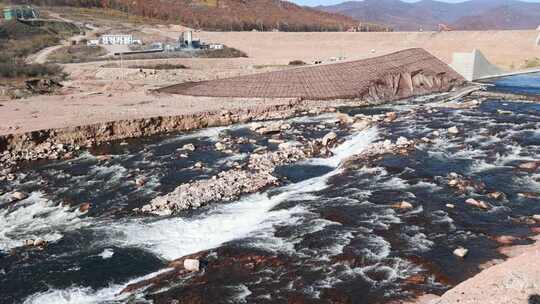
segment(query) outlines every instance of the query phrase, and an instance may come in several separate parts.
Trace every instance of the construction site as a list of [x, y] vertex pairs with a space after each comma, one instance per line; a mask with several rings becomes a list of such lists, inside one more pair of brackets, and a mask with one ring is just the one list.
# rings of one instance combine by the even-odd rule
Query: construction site
[[[494, 303], [533, 303], [540, 292], [539, 237], [540, 232], [538, 106], [540, 99], [540, 30], [457, 31], [441, 23], [436, 31], [398, 32], [362, 32], [373, 29], [366, 23], [342, 32], [207, 31], [108, 10], [14, 6], [4, 8], [0, 35], [0, 213], [0, 303], [128, 303], [139, 300], [156, 303], [404, 303], [417, 304]], [[197, 5], [223, 7], [224, 1], [200, 0]], [[198, 56], [160, 56], [167, 53], [198, 53]], [[62, 22], [62, 32], [48, 23]]]

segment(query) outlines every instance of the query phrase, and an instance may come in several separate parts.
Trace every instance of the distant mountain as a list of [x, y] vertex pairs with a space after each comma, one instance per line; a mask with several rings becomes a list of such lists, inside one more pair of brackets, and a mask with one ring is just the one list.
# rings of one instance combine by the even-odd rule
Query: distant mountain
[[97, 7], [118, 9], [129, 13], [178, 23], [195, 28], [208, 30], [227, 31], [246, 31], [255, 30], [268, 31], [272, 30], [291, 31], [343, 31], [359, 23], [350, 17], [334, 13], [325, 12], [311, 8], [303, 7], [287, 1], [277, 0], [12, 0], [13, 2], [55, 6]]
[[350, 1], [330, 6], [318, 6], [317, 9], [329, 12], [343, 14], [364, 22], [372, 22], [386, 24], [397, 30], [437, 30], [439, 24], [447, 24], [456, 29], [471, 30], [504, 29], [535, 29], [540, 23], [540, 3], [530, 3], [513, 0], [472, 0], [454, 4], [431, 0], [424, 0], [414, 3], [408, 3], [397, 0], [366, 0], [364, 1]]

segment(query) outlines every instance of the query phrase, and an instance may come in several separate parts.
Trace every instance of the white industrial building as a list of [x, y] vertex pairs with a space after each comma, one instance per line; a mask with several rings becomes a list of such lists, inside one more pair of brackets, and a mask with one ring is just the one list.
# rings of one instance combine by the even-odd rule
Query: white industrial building
[[122, 34], [108, 34], [100, 37], [100, 40], [101, 44], [118, 45], [129, 45], [137, 43], [140, 43], [140, 40], [135, 40], [132, 35]]
[[209, 49], [213, 49], [217, 50], [224, 49], [224, 45], [222, 44], [213, 43], [208, 45]]

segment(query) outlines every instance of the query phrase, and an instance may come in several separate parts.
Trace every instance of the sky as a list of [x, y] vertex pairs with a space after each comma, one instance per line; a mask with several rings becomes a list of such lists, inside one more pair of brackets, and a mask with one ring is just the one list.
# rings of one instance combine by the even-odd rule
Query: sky
[[[349, 0], [288, 0], [298, 4], [303, 5], [313, 6], [320, 5], [327, 5], [336, 4], [344, 2]], [[465, 0], [441, 0], [439, 1], [453, 3], [463, 2]], [[521, 1], [532, 2], [540, 2], [540, 0], [523, 0]], [[409, 2], [416, 2], [419, 0], [404, 0], [402, 1]]]

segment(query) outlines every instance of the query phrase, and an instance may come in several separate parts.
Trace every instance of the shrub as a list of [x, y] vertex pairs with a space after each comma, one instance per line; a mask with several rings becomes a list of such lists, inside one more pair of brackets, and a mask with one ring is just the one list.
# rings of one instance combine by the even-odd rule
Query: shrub
[[535, 59], [530, 59], [525, 61], [524, 68], [531, 68], [540, 67], [540, 58], [533, 58]]
[[299, 66], [306, 65], [306, 63], [304, 61], [300, 60], [292, 60], [294, 61], [290, 61], [289, 64], [289, 65], [294, 66]]
[[65, 78], [65, 75], [61, 66], [56, 65], [46, 64], [29, 64], [19, 63], [15, 62], [0, 62], [0, 77], [5, 78], [33, 77], [52, 77]]
[[146, 69], [165, 70], [186, 69], [188, 69], [188, 67], [182, 64], [161, 63], [160, 63], [153, 65], [137, 65], [129, 66], [129, 68], [136, 69]]

